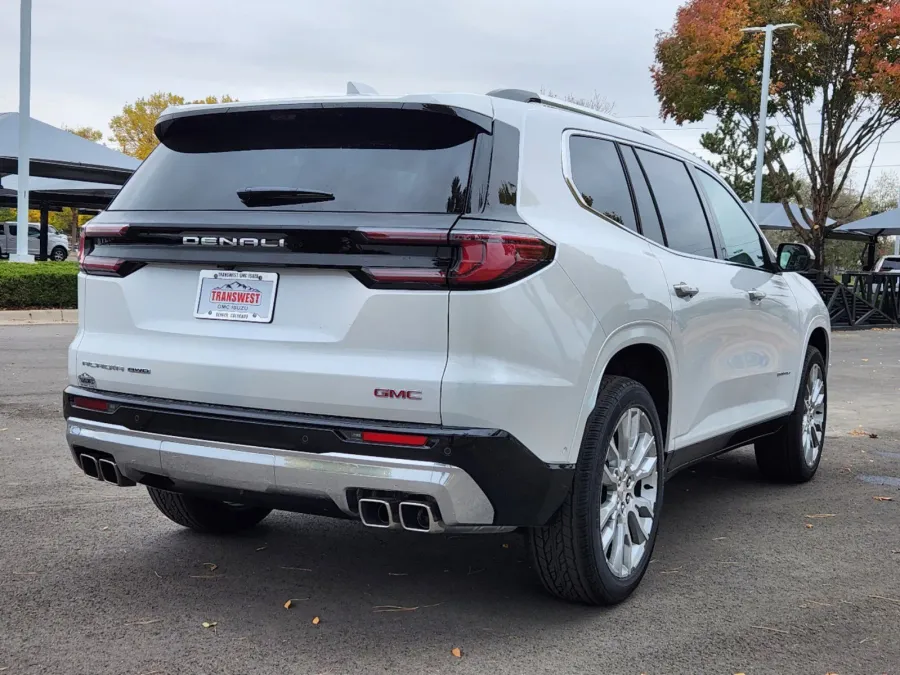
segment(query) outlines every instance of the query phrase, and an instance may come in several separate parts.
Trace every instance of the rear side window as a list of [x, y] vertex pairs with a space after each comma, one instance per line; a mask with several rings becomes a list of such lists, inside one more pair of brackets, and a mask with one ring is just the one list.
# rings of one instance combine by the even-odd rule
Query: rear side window
[[[217, 113], [180, 117], [162, 124], [162, 143], [143, 163], [112, 204], [109, 210], [257, 210], [264, 209], [347, 212], [462, 213], [467, 203], [470, 168], [476, 135], [484, 130], [472, 121], [444, 112], [397, 108], [320, 107], [305, 109]], [[333, 199], [309, 203], [247, 206], [237, 193], [249, 190], [275, 189], [300, 190], [333, 195]]]
[[657, 153], [638, 149], [636, 152], [645, 171], [658, 206], [669, 247], [682, 252], [712, 258], [716, 257], [712, 237], [700, 199], [686, 166], [683, 162]]
[[637, 231], [636, 219], [627, 180], [615, 144], [609, 141], [581, 136], [571, 136], [570, 141], [570, 160], [572, 179], [583, 200], [591, 209], [632, 230]]
[[642, 169], [634, 153], [634, 149], [629, 146], [620, 145], [622, 153], [637, 203], [642, 234], [646, 237], [662, 245], [666, 244], [655, 204]]

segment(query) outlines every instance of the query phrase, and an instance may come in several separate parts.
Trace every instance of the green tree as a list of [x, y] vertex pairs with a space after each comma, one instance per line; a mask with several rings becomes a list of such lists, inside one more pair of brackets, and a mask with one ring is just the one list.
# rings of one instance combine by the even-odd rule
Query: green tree
[[[699, 140], [701, 147], [716, 157], [710, 163], [734, 190], [742, 201], [751, 202], [753, 198], [754, 183], [756, 166], [756, 149], [755, 140], [750, 139], [738, 120], [733, 115], [720, 120], [715, 131], [704, 133]], [[762, 185], [762, 202], [771, 202], [779, 200], [778, 192], [768, 173], [764, 170]], [[771, 142], [782, 153], [789, 152], [794, 146], [787, 137], [775, 138], [773, 132]]]
[[[785, 208], [798, 235], [820, 253], [827, 229], [826, 220], [846, 186], [859, 156], [876, 146], [891, 126], [900, 119], [900, 0], [690, 0], [678, 10], [672, 30], [658, 35], [652, 75], [663, 118], [673, 118], [676, 122], [699, 121], [708, 113], [736, 120], [743, 132], [754, 139], [759, 124], [758, 107], [761, 93], [762, 35], [741, 33], [742, 27], [791, 22], [800, 25], [798, 29], [779, 32], [775, 38], [772, 61], [769, 114], [786, 120], [787, 134], [769, 128], [766, 164], [773, 186], [781, 202], [795, 201], [810, 208], [806, 231]], [[777, 142], [785, 135], [799, 148], [810, 184], [809, 198], [804, 202]], [[866, 187], [864, 183], [849, 217], [860, 208]]]
[[103, 132], [90, 126], [70, 127], [63, 125], [62, 129], [93, 142], [100, 142], [103, 137]]
[[[186, 103], [184, 97], [171, 93], [157, 92], [145, 98], [141, 98], [124, 106], [122, 112], [111, 119], [109, 124], [112, 134], [109, 140], [113, 142], [121, 152], [143, 160], [149, 155], [158, 143], [154, 130], [157, 119], [168, 106], [182, 105]], [[211, 96], [189, 102], [197, 104], [227, 103], [238, 100], [224, 94], [221, 98]]]

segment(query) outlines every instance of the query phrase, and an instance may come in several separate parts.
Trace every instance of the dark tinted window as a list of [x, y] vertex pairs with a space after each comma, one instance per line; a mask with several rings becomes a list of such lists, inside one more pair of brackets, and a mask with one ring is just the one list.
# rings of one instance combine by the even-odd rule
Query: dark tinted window
[[685, 164], [678, 160], [652, 152], [637, 149], [637, 153], [645, 171], [658, 206], [669, 247], [682, 252], [715, 258], [714, 246], [703, 208], [695, 187]]
[[656, 208], [642, 169], [635, 156], [633, 148], [622, 145], [621, 148], [637, 204], [642, 234], [655, 242], [665, 245], [665, 241]]
[[308, 211], [433, 213], [464, 212], [475, 136], [481, 129], [472, 122], [445, 112], [391, 108], [316, 108], [312, 109], [220, 113], [176, 118], [161, 127], [163, 143], [152, 153], [118, 195], [109, 210], [249, 210], [236, 194], [248, 188], [285, 188], [333, 193], [333, 201], [251, 208]]
[[571, 136], [570, 141], [570, 160], [573, 182], [587, 205], [599, 213], [633, 230], [637, 230], [634, 210], [627, 182], [618, 152], [613, 142], [580, 136]]
[[763, 251], [760, 235], [737, 201], [719, 181], [702, 171], [697, 171], [696, 174], [706, 194], [710, 207], [716, 216], [725, 249], [725, 258], [731, 262], [758, 267], [764, 267], [767, 261]]

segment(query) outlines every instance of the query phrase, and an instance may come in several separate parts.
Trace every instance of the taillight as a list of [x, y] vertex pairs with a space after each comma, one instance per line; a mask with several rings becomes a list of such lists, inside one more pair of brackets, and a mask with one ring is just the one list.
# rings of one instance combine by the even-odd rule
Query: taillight
[[492, 288], [511, 283], [537, 271], [552, 261], [555, 249], [551, 244], [537, 235], [515, 234], [481, 231], [452, 231], [448, 234], [428, 231], [422, 232], [397, 230], [393, 231], [362, 231], [366, 241], [389, 244], [449, 248], [451, 253], [445, 261], [435, 251], [435, 267], [408, 267], [396, 264], [375, 267], [371, 265], [361, 269], [366, 281], [377, 287], [390, 287], [467, 290]]
[[81, 271], [91, 275], [104, 276], [125, 276], [141, 266], [141, 263], [129, 263], [123, 259], [93, 255], [95, 240], [114, 240], [124, 238], [129, 230], [129, 225], [109, 225], [88, 223], [82, 230], [79, 242], [78, 257]]

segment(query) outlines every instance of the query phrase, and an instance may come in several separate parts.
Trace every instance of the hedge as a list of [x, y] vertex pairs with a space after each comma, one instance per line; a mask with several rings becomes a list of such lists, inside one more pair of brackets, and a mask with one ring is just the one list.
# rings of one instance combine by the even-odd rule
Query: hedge
[[15, 309], [50, 308], [72, 309], [77, 308], [77, 284], [78, 264], [72, 260], [64, 262], [41, 262], [30, 264], [0, 262], [0, 310]]

